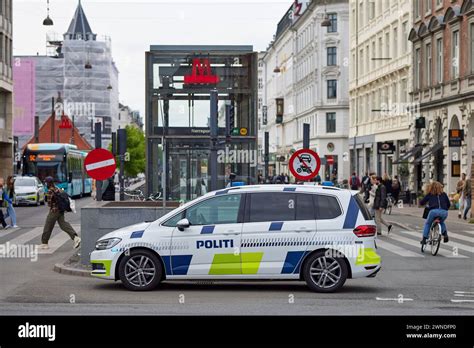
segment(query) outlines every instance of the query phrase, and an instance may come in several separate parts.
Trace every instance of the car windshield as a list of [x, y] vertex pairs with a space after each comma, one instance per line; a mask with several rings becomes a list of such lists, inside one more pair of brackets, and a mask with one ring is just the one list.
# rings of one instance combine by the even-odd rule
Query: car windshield
[[17, 187], [35, 186], [36, 184], [36, 183], [35, 179], [31, 178], [22, 178], [20, 179], [16, 179], [14, 183]]

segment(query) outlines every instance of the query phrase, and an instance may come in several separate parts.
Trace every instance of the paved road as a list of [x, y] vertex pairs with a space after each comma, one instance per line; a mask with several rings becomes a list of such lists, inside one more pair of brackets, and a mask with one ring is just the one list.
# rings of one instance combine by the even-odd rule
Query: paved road
[[[399, 215], [399, 211], [394, 211], [393, 215], [387, 218], [399, 224], [389, 236], [384, 235], [378, 239], [379, 252], [383, 260], [383, 269], [376, 278], [348, 280], [343, 290], [335, 294], [324, 294], [310, 293], [303, 282], [199, 282], [165, 282], [161, 288], [151, 292], [137, 293], [127, 291], [117, 282], [58, 274], [52, 271], [54, 264], [65, 260], [71, 254], [72, 242], [66, 239], [51, 255], [40, 255], [36, 263], [27, 259], [1, 259], [0, 314], [23, 315], [68, 314], [144, 314], [187, 314], [194, 315], [217, 314], [228, 315], [249, 314], [324, 315], [329, 314], [346, 315], [474, 315], [474, 282], [473, 278], [474, 228], [466, 223], [450, 223], [451, 242], [442, 246], [440, 256], [422, 255], [419, 250], [419, 242], [423, 220], [418, 217]], [[16, 238], [26, 244], [39, 243], [40, 229], [34, 230], [44, 222], [45, 207], [18, 208], [19, 224], [23, 228], [14, 232], [0, 230], [0, 244]], [[78, 227], [79, 215], [71, 215], [67, 218]], [[63, 233], [56, 230], [52, 237], [59, 238]], [[78, 200], [79, 206], [87, 203], [90, 199]]]

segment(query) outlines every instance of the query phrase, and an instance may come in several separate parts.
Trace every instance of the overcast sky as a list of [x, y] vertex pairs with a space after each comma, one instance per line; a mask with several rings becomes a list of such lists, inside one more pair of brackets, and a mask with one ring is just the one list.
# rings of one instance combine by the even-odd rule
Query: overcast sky
[[[113, 57], [120, 72], [120, 101], [134, 109], [140, 110], [143, 116], [145, 111], [144, 82], [144, 53], [153, 44], [202, 44], [253, 45], [256, 51], [265, 50], [276, 30], [277, 23], [291, 5], [292, 0], [209, 0], [205, 1], [195, 0], [182, 1], [178, 0], [82, 0], [82, 4], [93, 31], [100, 36], [105, 35], [111, 37]], [[41, 24], [46, 16], [46, 0], [14, 0], [14, 55], [26, 55], [45, 54], [46, 48], [45, 38], [48, 31], [52, 31], [62, 34], [66, 31], [74, 14], [78, 0], [50, 0], [50, 16], [54, 22], [54, 27], [46, 27]]]

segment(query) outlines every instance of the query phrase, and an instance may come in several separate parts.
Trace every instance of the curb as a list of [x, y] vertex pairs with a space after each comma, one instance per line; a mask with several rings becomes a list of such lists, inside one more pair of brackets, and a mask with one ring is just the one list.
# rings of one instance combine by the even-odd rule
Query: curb
[[78, 269], [70, 267], [67, 267], [62, 264], [58, 263], [54, 265], [53, 271], [54, 271], [61, 274], [77, 276], [88, 277], [93, 277], [90, 275], [90, 271], [86, 270]]

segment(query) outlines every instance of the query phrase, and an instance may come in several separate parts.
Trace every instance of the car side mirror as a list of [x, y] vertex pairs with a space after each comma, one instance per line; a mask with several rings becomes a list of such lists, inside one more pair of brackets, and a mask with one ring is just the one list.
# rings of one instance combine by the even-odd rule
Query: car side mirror
[[186, 218], [179, 220], [178, 222], [176, 226], [177, 226], [178, 230], [183, 231], [185, 230], [183, 229], [189, 228], [190, 224], [189, 220]]

